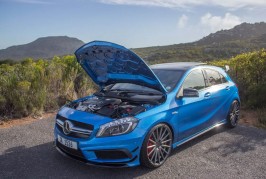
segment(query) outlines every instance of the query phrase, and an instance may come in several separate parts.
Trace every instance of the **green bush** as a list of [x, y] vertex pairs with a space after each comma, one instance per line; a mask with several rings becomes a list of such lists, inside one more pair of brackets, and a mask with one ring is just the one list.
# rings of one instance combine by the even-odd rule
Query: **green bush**
[[[0, 63], [0, 117], [19, 117], [36, 114], [55, 109], [69, 101], [88, 95], [94, 91], [96, 87], [85, 72], [77, 62], [74, 56], [66, 56], [62, 57], [55, 57], [51, 60], [39, 60], [27, 59], [19, 63], [8, 61], [5, 63]], [[254, 108], [262, 108], [266, 106], [266, 51], [263, 50], [238, 55], [230, 59], [208, 62], [213, 65], [220, 66], [229, 65], [231, 69], [229, 73], [238, 86], [242, 104], [244, 106]], [[149, 64], [168, 62], [175, 62], [176, 58], [165, 58], [159, 54], [160, 57], [153, 59]], [[197, 56], [200, 55], [198, 51], [190, 51], [191, 55]], [[171, 55], [177, 55], [171, 50], [166, 53], [174, 53]]]
[[21, 117], [41, 113], [44, 111], [55, 109], [69, 101], [80, 97], [88, 95], [96, 88], [87, 75], [77, 62], [74, 56], [66, 56], [62, 57], [55, 57], [51, 60], [40, 60], [34, 61], [31, 59], [27, 59], [19, 63], [0, 64], [0, 116], [2, 117], [6, 116], [11, 117]]
[[243, 106], [251, 108], [261, 108], [266, 106], [266, 52], [263, 48], [262, 50], [238, 55], [230, 59], [208, 62], [213, 65], [220, 66], [229, 65], [230, 69], [229, 73], [231, 77], [235, 82], [238, 86], [241, 99], [242, 105]]

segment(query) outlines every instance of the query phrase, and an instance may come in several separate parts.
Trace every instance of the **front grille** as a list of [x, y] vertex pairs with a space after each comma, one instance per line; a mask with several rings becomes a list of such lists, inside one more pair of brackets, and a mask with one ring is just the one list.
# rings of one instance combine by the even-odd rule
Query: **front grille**
[[78, 157], [82, 159], [86, 159], [85, 158], [81, 151], [79, 150], [72, 149], [65, 146], [57, 141], [56, 142], [56, 146], [64, 152], [71, 155]]
[[[61, 120], [63, 122], [67, 120], [71, 122], [74, 126], [82, 129], [93, 131], [94, 127], [93, 125], [88, 124], [72, 120], [66, 118], [60, 115], [57, 115], [56, 118], [57, 119]], [[66, 135], [72, 137], [77, 138], [89, 138], [90, 136], [90, 134], [87, 134], [75, 132], [72, 132]], [[57, 122], [56, 125], [59, 131], [63, 133], [64, 133], [63, 130], [62, 126], [60, 126]]]
[[80, 122], [71, 120], [66, 118], [62, 116], [57, 114], [56, 118], [62, 120], [63, 121], [68, 120], [72, 122], [75, 126], [89, 130], [93, 130], [94, 128], [94, 126], [92, 125]]
[[[91, 136], [88, 134], [84, 134], [72, 132], [69, 134], [68, 133], [67, 136], [77, 138], [88, 138]], [[65, 135], [67, 134], [65, 134], [64, 133], [62, 127], [60, 127], [57, 123], [56, 125], [58, 130]]]
[[112, 159], [122, 159], [131, 158], [131, 156], [129, 156], [128, 152], [121, 150], [96, 150], [98, 151], [94, 151], [97, 158], [100, 159], [107, 159], [105, 160]]

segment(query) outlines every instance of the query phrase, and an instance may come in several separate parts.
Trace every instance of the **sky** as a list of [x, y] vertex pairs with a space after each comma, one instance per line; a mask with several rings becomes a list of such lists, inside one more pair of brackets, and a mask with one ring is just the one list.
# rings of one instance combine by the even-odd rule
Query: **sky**
[[95, 40], [101, 40], [108, 41], [120, 44], [130, 48], [175, 44], [196, 41], [209, 34], [224, 29], [229, 29], [244, 22], [252, 23], [266, 21], [266, 0], [0, 0], [0, 50], [13, 45], [25, 44], [35, 40], [40, 37], [51, 36], [64, 36], [75, 37], [85, 42], [89, 42]]

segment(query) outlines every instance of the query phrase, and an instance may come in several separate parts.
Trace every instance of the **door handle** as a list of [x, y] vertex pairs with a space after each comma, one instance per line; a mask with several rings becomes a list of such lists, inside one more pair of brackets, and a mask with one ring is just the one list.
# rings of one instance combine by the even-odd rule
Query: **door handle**
[[177, 111], [173, 111], [172, 114], [178, 114], [178, 112]]
[[206, 93], [205, 93], [204, 97], [210, 97], [212, 95], [210, 94], [212, 93], [208, 92]]
[[228, 86], [227, 85], [225, 89], [227, 90], [230, 90], [230, 87]]

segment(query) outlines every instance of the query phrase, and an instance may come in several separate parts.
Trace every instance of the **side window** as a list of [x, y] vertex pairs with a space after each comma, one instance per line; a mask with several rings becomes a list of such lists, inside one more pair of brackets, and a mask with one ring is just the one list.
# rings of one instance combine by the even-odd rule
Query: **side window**
[[219, 73], [220, 72], [218, 72], [214, 70], [209, 69], [205, 69], [205, 70], [207, 74], [207, 81], [209, 82], [210, 86], [221, 84], [222, 84], [222, 79]]
[[222, 82], [223, 83], [227, 83], [228, 82], [224, 76], [220, 73], [219, 72]]
[[205, 82], [202, 71], [198, 69], [193, 71], [187, 76], [187, 77], [184, 82], [183, 85], [183, 89], [188, 88], [192, 88], [198, 90], [205, 88]]

